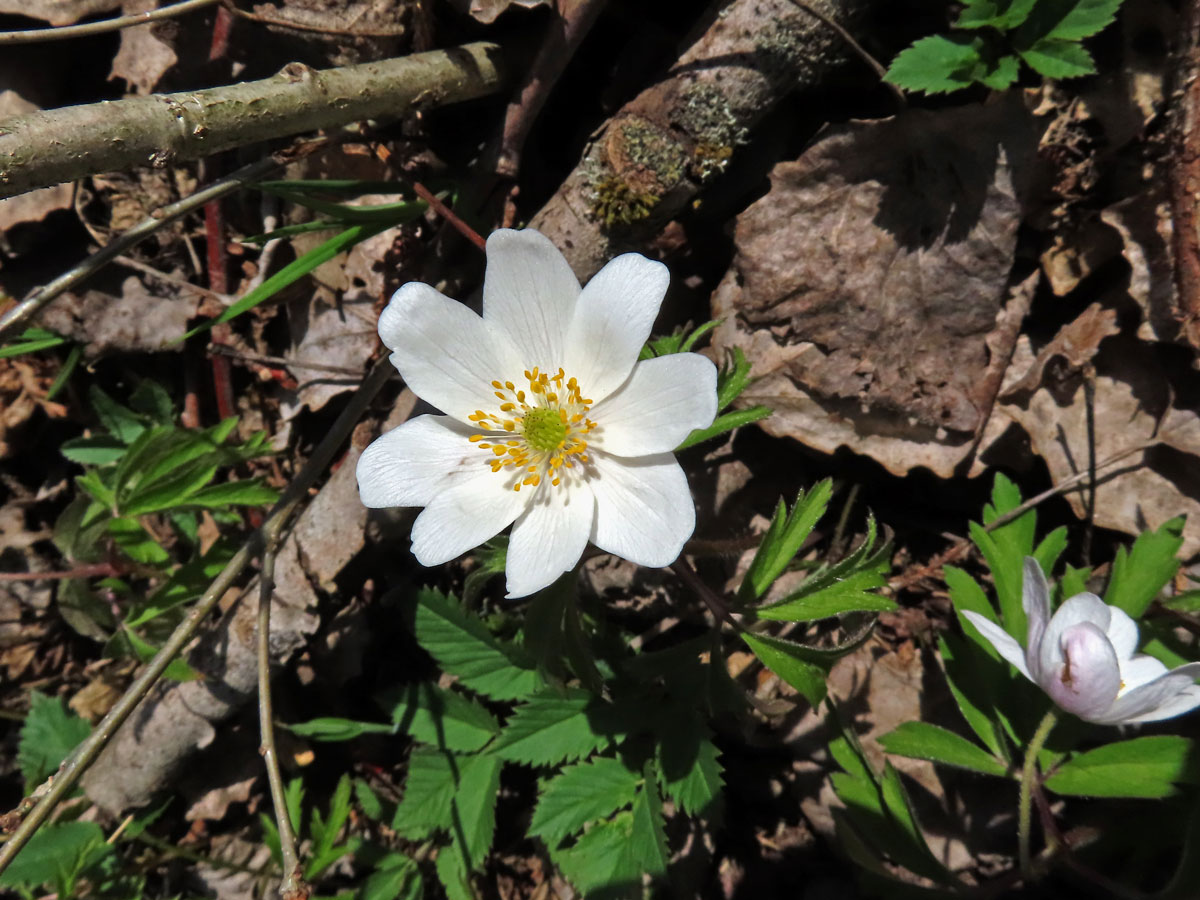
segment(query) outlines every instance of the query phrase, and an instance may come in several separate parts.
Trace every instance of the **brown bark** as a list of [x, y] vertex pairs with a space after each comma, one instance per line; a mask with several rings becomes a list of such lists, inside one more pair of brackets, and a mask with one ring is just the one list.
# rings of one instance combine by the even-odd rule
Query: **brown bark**
[[1170, 164], [1170, 194], [1173, 222], [1172, 240], [1181, 335], [1193, 348], [1200, 349], [1200, 211], [1197, 206], [1200, 195], [1200, 0], [1190, 0], [1185, 4], [1183, 44], [1180, 50], [1177, 84], [1181, 85], [1175, 124], [1175, 149]]

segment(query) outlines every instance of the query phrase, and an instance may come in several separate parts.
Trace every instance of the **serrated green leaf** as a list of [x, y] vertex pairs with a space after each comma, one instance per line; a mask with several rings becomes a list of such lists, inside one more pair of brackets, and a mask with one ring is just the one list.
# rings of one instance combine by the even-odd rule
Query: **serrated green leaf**
[[383, 803], [365, 780], [357, 778], [354, 783], [354, 795], [367, 818], [376, 821], [382, 820], [384, 811]]
[[1139, 737], [1102, 746], [1075, 756], [1064, 763], [1045, 781], [1045, 787], [1059, 794], [1077, 796], [1161, 798], [1175, 794], [1177, 784], [1200, 782], [1200, 761], [1196, 756], [1193, 742], [1180, 736], [1162, 735]]
[[469, 875], [464, 869], [454, 846], [443, 848], [439, 851], [435, 861], [435, 870], [449, 900], [477, 900], [475, 892], [471, 886]]
[[43, 885], [53, 885], [62, 896], [73, 896], [75, 883], [83, 873], [113, 851], [112, 846], [106, 844], [101, 826], [91, 822], [73, 821], [45, 825], [38, 830], [0, 876], [0, 886], [28, 891]]
[[632, 802], [641, 778], [640, 773], [630, 770], [620, 760], [597, 756], [590, 761], [568, 766], [542, 786], [541, 792], [528, 829], [528, 834], [540, 837], [551, 847], [557, 847], [567, 836], [582, 830], [586, 823], [609, 816]]
[[1174, 577], [1180, 565], [1177, 555], [1183, 544], [1184, 517], [1180, 516], [1163, 523], [1157, 530], [1141, 533], [1127, 552], [1123, 547], [1118, 549], [1113, 563], [1111, 576], [1104, 597], [1104, 602], [1123, 610], [1136, 620], [1141, 618], [1154, 599]]
[[30, 695], [30, 708], [20, 732], [17, 760], [25, 780], [27, 794], [40, 785], [89, 734], [92, 727], [86, 720], [67, 710], [61, 699], [32, 691]]
[[375, 864], [375, 870], [366, 880], [357, 895], [357, 900], [423, 900], [423, 884], [419, 869], [415, 861], [401, 853], [393, 851], [388, 853]]
[[1023, 30], [1041, 37], [1077, 42], [1097, 34], [1113, 22], [1123, 0], [1039, 0], [1033, 13], [1026, 22]]
[[953, 732], [929, 723], [913, 721], [904, 723], [892, 731], [880, 737], [880, 743], [886, 751], [897, 755], [933, 761], [990, 775], [1003, 777], [1008, 774], [1008, 767], [994, 756], [970, 741]]
[[799, 622], [823, 619], [851, 612], [883, 612], [897, 609], [895, 602], [872, 591], [886, 584], [886, 580], [877, 572], [858, 572], [810, 594], [806, 594], [803, 586], [787, 598], [757, 610], [756, 615], [761, 619]]
[[472, 752], [481, 748], [500, 732], [499, 722], [483, 707], [457, 693], [427, 682], [416, 682], [385, 693], [378, 698], [380, 705], [389, 710], [396, 731], [407, 734], [415, 740], [438, 748], [461, 752]]
[[393, 818], [392, 827], [403, 836], [415, 839], [426, 839], [439, 829], [448, 829], [452, 826], [451, 805], [457, 787], [462, 761], [451, 754], [429, 748], [422, 747], [413, 750], [408, 761], [404, 783], [404, 793]]
[[168, 393], [164, 387], [156, 381], [150, 378], [146, 378], [139, 382], [129, 398], [129, 404], [132, 410], [145, 416], [154, 423], [166, 425], [172, 423], [175, 417], [174, 406]]
[[811, 487], [807, 492], [801, 491], [790, 511], [781, 499], [770, 524], [739, 588], [738, 599], [743, 603], [763, 596], [772, 584], [791, 563], [819, 519], [824, 515], [832, 494], [832, 479], [826, 479]]
[[1005, 91], [1017, 81], [1019, 74], [1019, 60], [1013, 54], [1003, 54], [989, 62], [985, 62], [980, 68], [973, 73], [973, 78], [994, 91]]
[[896, 56], [883, 79], [907, 91], [921, 91], [929, 94], [946, 93], [967, 87], [975, 81], [972, 73], [982, 63], [981, 42], [970, 36], [956, 36], [934, 35], [919, 40]]
[[798, 691], [814, 706], [820, 703], [826, 693], [827, 666], [823, 664], [816, 664], [808, 649], [789, 641], [763, 634], [756, 635], [744, 632], [740, 635], [758, 658], [773, 672]]
[[658, 791], [658, 780], [655, 776], [653, 763], [648, 763], [642, 785], [634, 799], [632, 813], [631, 848], [637, 855], [643, 872], [655, 878], [660, 878], [666, 874], [669, 859], [660, 797]]
[[591, 715], [600, 704], [595, 695], [579, 689], [569, 688], [562, 692], [547, 690], [519, 705], [505, 724], [502, 733], [491, 749], [499, 758], [528, 765], [551, 765], [581, 758], [608, 745], [609, 737], [594, 726]]
[[723, 768], [719, 760], [720, 753], [702, 724], [694, 720], [691, 726], [661, 731], [657, 750], [663, 790], [686, 814], [695, 816], [706, 815], [711, 816], [720, 798], [723, 785]]
[[964, 7], [954, 25], [956, 28], [970, 29], [989, 27], [1002, 31], [1010, 30], [1020, 25], [1026, 20], [1038, 0], [969, 0]]
[[379, 733], [390, 734], [395, 732], [395, 726], [382, 723], [367, 722], [334, 717], [319, 717], [303, 722], [288, 724], [284, 726], [295, 734], [319, 741], [333, 742], [348, 741], [369, 733]]
[[413, 610], [412, 629], [419, 643], [447, 673], [456, 675], [464, 686], [496, 700], [517, 700], [530, 696], [543, 685], [533, 666], [520, 661], [517, 649], [504, 644], [494, 637], [478, 619], [465, 613], [452, 599], [432, 590], [423, 590], [418, 593]]
[[315, 880], [330, 866], [341, 858], [354, 852], [361, 843], [361, 837], [351, 835], [341, 846], [335, 843], [350, 815], [351, 780], [349, 774], [342, 774], [331, 798], [328, 815], [323, 817], [319, 811], [314, 809], [310, 829], [313, 843], [304, 865], [304, 876], [307, 881]]
[[1088, 51], [1076, 41], [1042, 38], [1026, 49], [1018, 51], [1022, 59], [1033, 69], [1044, 77], [1052, 79], [1062, 79], [1094, 74], [1096, 70], [1094, 62]]

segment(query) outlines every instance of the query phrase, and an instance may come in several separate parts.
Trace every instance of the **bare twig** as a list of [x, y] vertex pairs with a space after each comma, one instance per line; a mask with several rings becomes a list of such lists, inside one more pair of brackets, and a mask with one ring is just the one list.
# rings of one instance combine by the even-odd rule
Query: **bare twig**
[[229, 296], [216, 293], [208, 288], [171, 275], [160, 271], [146, 264], [127, 256], [118, 256], [112, 261], [118, 265], [137, 271], [165, 284], [193, 292], [199, 295], [216, 301], [226, 306], [230, 305], [233, 301]]
[[528, 135], [551, 91], [578, 47], [593, 25], [607, 0], [562, 0], [557, 4], [559, 16], [552, 24], [516, 96], [507, 106], [494, 167], [496, 174], [514, 179], [519, 172], [521, 154]]
[[261, 742], [260, 750], [267, 772], [279, 838], [283, 878], [280, 893], [283, 900], [303, 900], [309, 896], [310, 891], [304, 880], [288, 810], [275, 742], [270, 683], [270, 613], [274, 584], [275, 559], [279, 535], [275, 534], [268, 537], [264, 548], [260, 575], [257, 636], [259, 712]]
[[25, 323], [39, 310], [52, 300], [77, 286], [106, 265], [127, 252], [164, 226], [195, 210], [213, 198], [223, 196], [257, 181], [278, 167], [302, 155], [324, 146], [326, 142], [312, 142], [298, 153], [278, 153], [261, 159], [242, 168], [188, 197], [160, 209], [45, 286], [35, 290], [0, 317], [0, 338], [4, 337], [12, 330]]
[[112, 576], [121, 574], [119, 570], [110, 563], [84, 564], [68, 570], [36, 572], [38, 571], [7, 573], [0, 573], [0, 582], [18, 582], [83, 578], [102, 576]]
[[232, 346], [221, 344], [209, 344], [206, 351], [210, 354], [224, 356], [234, 361], [290, 369], [302, 369], [337, 374], [360, 379], [363, 373], [361, 369], [288, 359], [283, 357], [267, 356], [241, 352]]
[[182, 15], [222, 2], [222, 0], [186, 0], [178, 3], [152, 10], [85, 24], [10, 32], [0, 32], [0, 46], [40, 42], [83, 37], [128, 28]]
[[395, 369], [385, 357], [375, 365], [260, 528], [251, 535], [195, 604], [155, 656], [84, 742], [73, 752], [50, 779], [35, 792], [46, 790], [9, 839], [0, 849], [0, 872], [4, 871], [62, 799], [66, 797], [160, 677], [165, 669], [191, 639], [228, 589], [233, 586], [251, 560], [271, 540], [277, 539], [298, 507], [307, 500], [310, 488], [327, 468], [344, 441]]
[[741, 622], [735, 619], [728, 605], [695, 571], [685, 557], [681, 555], [670, 567], [692, 591], [698, 594], [718, 621], [727, 623], [736, 631], [741, 632], [745, 630]]
[[482, 250], [486, 250], [486, 240], [459, 217], [439, 198], [419, 182], [413, 181], [413, 188], [414, 192], [461, 234]]
[[338, 128], [360, 120], [400, 118], [410, 112], [486, 96], [502, 88], [499, 46], [479, 41], [464, 46], [319, 71], [296, 62], [271, 78], [195, 91], [153, 95], [33, 112], [0, 120], [0, 198], [98, 173], [200, 158], [230, 149], [322, 129]]

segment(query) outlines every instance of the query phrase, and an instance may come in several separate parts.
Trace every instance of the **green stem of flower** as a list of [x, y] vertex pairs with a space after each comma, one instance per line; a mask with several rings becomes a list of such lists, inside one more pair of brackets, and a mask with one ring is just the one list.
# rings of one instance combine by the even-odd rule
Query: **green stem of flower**
[[1042, 749], [1049, 734], [1058, 720], [1056, 708], [1051, 707], [1039, 724], [1027, 747], [1020, 785], [1018, 816], [1019, 864], [1021, 873], [1027, 878], [1031, 875], [1030, 840], [1031, 834], [1031, 811], [1032, 791], [1037, 772], [1037, 758]]

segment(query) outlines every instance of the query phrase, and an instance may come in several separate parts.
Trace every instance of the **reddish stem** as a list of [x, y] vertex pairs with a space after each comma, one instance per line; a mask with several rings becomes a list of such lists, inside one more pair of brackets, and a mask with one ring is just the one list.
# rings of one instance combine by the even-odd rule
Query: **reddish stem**
[[98, 563], [82, 565], [69, 570], [36, 572], [0, 573], [0, 582], [26, 582], [46, 580], [56, 580], [91, 577], [107, 577], [121, 575], [120, 571], [110, 563]]
[[486, 247], [486, 240], [460, 218], [447, 206], [420, 182], [412, 182], [415, 193], [462, 235], [483, 251]]

